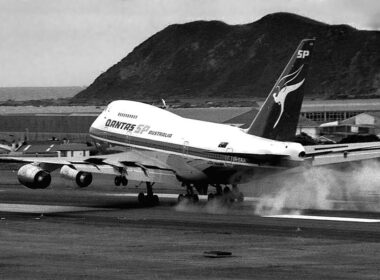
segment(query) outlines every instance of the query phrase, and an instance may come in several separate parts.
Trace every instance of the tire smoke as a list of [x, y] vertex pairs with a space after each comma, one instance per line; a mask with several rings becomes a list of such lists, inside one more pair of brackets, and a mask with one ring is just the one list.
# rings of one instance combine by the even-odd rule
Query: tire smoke
[[300, 174], [289, 176], [284, 181], [284, 176], [272, 180], [271, 183], [276, 185], [275, 190], [271, 193], [260, 196], [259, 200], [255, 207], [255, 214], [264, 215], [299, 213], [306, 209], [337, 210], [368, 211], [380, 212], [380, 163], [376, 161], [367, 161], [360, 164], [356, 164], [337, 169], [317, 168], [312, 168]]
[[182, 212], [188, 212], [199, 213], [199, 212], [211, 214], [226, 214], [230, 209], [225, 205], [221, 202], [215, 199], [204, 204], [194, 203], [184, 200], [180, 202], [176, 205], [174, 209], [177, 211]]

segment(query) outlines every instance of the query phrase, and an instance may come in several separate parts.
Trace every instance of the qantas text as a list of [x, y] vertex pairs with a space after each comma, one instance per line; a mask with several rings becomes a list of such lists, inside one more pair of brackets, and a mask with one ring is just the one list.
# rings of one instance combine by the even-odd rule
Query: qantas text
[[136, 126], [135, 124], [127, 123], [113, 120], [109, 119], [106, 122], [105, 126], [107, 127], [111, 127], [115, 128], [122, 129], [129, 131], [133, 131], [133, 130]]
[[128, 123], [123, 122], [110, 119], [107, 119], [105, 126], [124, 130], [132, 132], [136, 134], [143, 134], [148, 133], [149, 135], [153, 135], [162, 137], [171, 138], [173, 134], [159, 131], [156, 131], [150, 130], [150, 126], [141, 124], [139, 125]]

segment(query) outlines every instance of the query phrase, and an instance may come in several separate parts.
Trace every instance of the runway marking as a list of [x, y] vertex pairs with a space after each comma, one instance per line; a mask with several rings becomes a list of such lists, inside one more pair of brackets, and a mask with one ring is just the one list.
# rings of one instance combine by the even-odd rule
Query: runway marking
[[[139, 195], [136, 193], [106, 193], [103, 195], [107, 196], [124, 197], [136, 197]], [[178, 194], [162, 194], [154, 193], [160, 197], [165, 198], [177, 198], [178, 196]]]
[[[106, 193], [105, 196], [125, 197], [136, 197], [137, 199], [138, 194], [136, 193]], [[166, 194], [154, 193], [160, 198], [166, 198], [177, 199], [179, 194]], [[205, 195], [199, 195], [199, 199], [202, 200], [207, 200], [207, 196]]]
[[332, 221], [351, 222], [372, 223], [376, 223], [380, 222], [380, 219], [373, 219], [361, 218], [343, 217], [339, 217], [319, 216], [298, 215], [268, 215], [263, 217], [271, 218], [275, 218], [296, 219], [300, 219], [315, 220]]
[[44, 205], [22, 204], [15, 204], [1, 203], [0, 206], [0, 212], [4, 212], [25, 213], [52, 213], [69, 212], [92, 211], [107, 210], [111, 210], [111, 209], [91, 207], [68, 206], [48, 205]]
[[[136, 193], [106, 193], [105, 196], [125, 197], [136, 197], [139, 195]], [[157, 195], [161, 198], [166, 198], [177, 199], [179, 194], [174, 194], [158, 193], [154, 193]], [[254, 197], [245, 197], [244, 200], [244, 202], [255, 202], [259, 201], [259, 199]], [[200, 200], [204, 200], [206, 201], [208, 197], [207, 195], [198, 195], [198, 196]]]

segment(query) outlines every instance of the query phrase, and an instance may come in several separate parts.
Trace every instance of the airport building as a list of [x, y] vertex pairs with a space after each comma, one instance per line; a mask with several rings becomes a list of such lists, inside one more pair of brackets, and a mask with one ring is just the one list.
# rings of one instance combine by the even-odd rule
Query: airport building
[[[353, 134], [380, 134], [380, 130], [378, 126], [380, 123], [380, 99], [365, 99], [363, 100], [324, 100], [320, 101], [308, 100], [303, 102], [297, 133], [304, 132], [313, 137], [317, 137], [321, 135], [338, 139]], [[30, 113], [20, 114], [0, 114], [0, 142], [5, 143], [16, 142], [14, 143], [22, 142], [26, 139], [30, 141], [43, 141], [53, 139], [65, 140], [65, 139], [83, 142], [91, 141], [88, 135], [89, 127], [99, 114], [101, 110], [97, 112], [75, 113], [42, 113], [34, 114]], [[250, 109], [246, 108], [211, 108], [169, 109], [175, 113], [185, 117], [240, 126], [244, 128], [248, 126], [258, 111], [258, 107]]]
[[305, 133], [313, 138], [317, 138], [319, 135], [319, 127], [320, 127], [319, 123], [302, 116], [300, 116], [297, 128], [296, 134]]
[[327, 137], [328, 138], [339, 140], [346, 137], [353, 135], [367, 135], [371, 134], [380, 135], [380, 112], [373, 112], [371, 113], [362, 113], [350, 118], [346, 119], [342, 121], [337, 121], [321, 124], [319, 134]]
[[39, 141], [51, 139], [58, 139], [63, 140], [67, 139], [85, 142], [89, 140], [88, 134], [89, 128], [93, 121], [95, 120], [99, 113], [61, 113], [57, 114], [47, 113], [45, 114], [6, 114], [0, 115], [0, 140], [7, 141], [7, 142], [28, 140]]
[[373, 113], [380, 112], [380, 99], [354, 99], [350, 100], [317, 100], [319, 101], [310, 100], [304, 101], [301, 111], [301, 116], [321, 124], [322, 123], [337, 121], [341, 121], [355, 116], [362, 113]]
[[[297, 129], [296, 134], [303, 132], [314, 138], [319, 136], [319, 128], [320, 124], [316, 122], [301, 116], [300, 116]], [[240, 127], [244, 129], [248, 128], [253, 118], [258, 113], [258, 109], [253, 109], [241, 115], [237, 116], [236, 117], [226, 121], [224, 123]]]
[[[356, 134], [365, 135], [371, 134], [380, 135], [380, 99], [365, 99], [363, 100], [320, 100], [318, 101], [308, 100], [303, 103], [297, 130], [297, 134], [303, 132], [314, 138], [322, 136], [331, 140], [338, 141], [348, 136]], [[224, 122], [244, 128], [248, 127], [252, 119], [257, 113], [259, 109], [253, 109], [243, 114]]]

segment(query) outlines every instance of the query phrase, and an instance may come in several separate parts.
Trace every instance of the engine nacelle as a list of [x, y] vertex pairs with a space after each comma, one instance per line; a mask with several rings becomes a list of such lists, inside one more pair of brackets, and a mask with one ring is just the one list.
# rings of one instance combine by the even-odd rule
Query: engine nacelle
[[87, 172], [81, 171], [79, 171], [70, 167], [66, 165], [65, 165], [61, 168], [60, 172], [61, 176], [75, 181], [78, 186], [82, 188], [86, 187], [90, 185], [92, 181], [92, 174]]
[[32, 189], [44, 189], [48, 187], [50, 185], [51, 181], [51, 177], [50, 173], [35, 165], [31, 164], [29, 164], [22, 166], [18, 171], [17, 176], [20, 183], [25, 186]]

